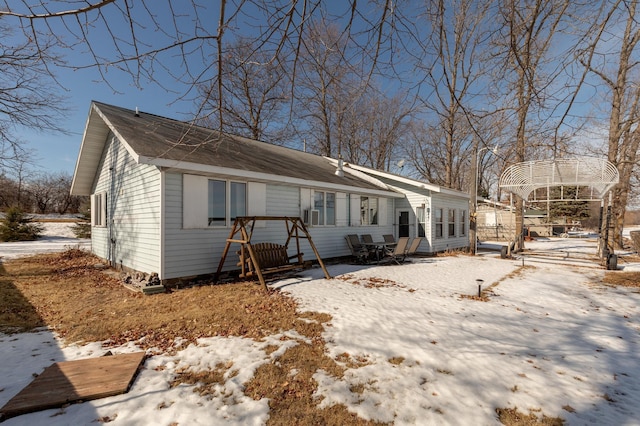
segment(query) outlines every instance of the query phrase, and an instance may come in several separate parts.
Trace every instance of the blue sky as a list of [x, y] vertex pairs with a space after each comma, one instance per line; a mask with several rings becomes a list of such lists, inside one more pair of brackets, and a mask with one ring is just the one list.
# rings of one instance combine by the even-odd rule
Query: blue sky
[[137, 89], [123, 79], [116, 82], [121, 94], [116, 93], [106, 84], [93, 81], [95, 72], [85, 71], [69, 72], [60, 76], [68, 92], [70, 109], [64, 120], [60, 125], [70, 133], [68, 135], [43, 133], [27, 129], [19, 130], [20, 138], [27, 142], [26, 148], [35, 150], [36, 170], [47, 172], [64, 172], [73, 174], [91, 102], [94, 100], [133, 109], [137, 106], [142, 111], [179, 118], [177, 106], [171, 107], [167, 106], [174, 97], [161, 90], [150, 88], [143, 90]]
[[[110, 84], [104, 83], [98, 69], [92, 68], [75, 71], [68, 69], [57, 69], [57, 75], [68, 96], [69, 111], [60, 127], [67, 129], [68, 135], [38, 133], [27, 129], [21, 129], [19, 135], [35, 153], [37, 166], [40, 171], [73, 173], [91, 100], [95, 100], [133, 109], [137, 107], [142, 111], [178, 119], [190, 119], [195, 107], [190, 100], [175, 100], [185, 93], [187, 86], [179, 84], [178, 78], [185, 77], [185, 64], [181, 63], [182, 57], [172, 50], [155, 63], [154, 78], [160, 79], [171, 92], [157, 84], [142, 79], [136, 86], [131, 75], [111, 67], [106, 75]], [[141, 47], [164, 46], [171, 40], [173, 20], [186, 26], [194, 20], [199, 20], [196, 31], [192, 25], [191, 31], [215, 34], [217, 25], [217, 2], [203, 1], [206, 7], [196, 11], [190, 8], [191, 2], [173, 2], [186, 9], [168, 11], [166, 2], [154, 2], [154, 18], [163, 26], [161, 30], [156, 29], [149, 16], [137, 6], [132, 6], [141, 17], [136, 32]], [[189, 64], [191, 75], [198, 75], [202, 72], [209, 78], [213, 73], [211, 67], [215, 60], [209, 56], [216, 50], [210, 40], [199, 46], [190, 46]], [[88, 38], [94, 48], [99, 46], [100, 54], [112, 58], [118, 55], [110, 41], [111, 37], [98, 20], [87, 23], [87, 28], [93, 28]], [[263, 24], [251, 8], [246, 8], [233, 22], [234, 26], [227, 35], [231, 37], [234, 32], [250, 33]], [[110, 29], [126, 38], [129, 27], [115, 9], [104, 7]], [[62, 50], [70, 65], [88, 64], [92, 61], [82, 45], [76, 48]], [[585, 110], [591, 108], [589, 104], [576, 105], [573, 113], [587, 114]], [[375, 15], [376, 11], [372, 9], [367, 12]], [[194, 34], [180, 34], [186, 38]]]
[[179, 119], [186, 119], [191, 106], [191, 102], [180, 102], [170, 105], [177, 96], [149, 83], [142, 89], [134, 87], [130, 77], [122, 75], [118, 78], [110, 79], [110, 82], [119, 93], [117, 93], [104, 82], [99, 82], [100, 76], [96, 70], [68, 71], [59, 70], [58, 74], [60, 81], [65, 87], [68, 98], [69, 111], [64, 120], [60, 125], [71, 134], [66, 135], [37, 132], [27, 129], [21, 129], [18, 133], [23, 140], [27, 142], [26, 148], [35, 150], [36, 163], [35, 167], [37, 171], [50, 172], [62, 172], [73, 174], [88, 114], [91, 101], [94, 100], [133, 109], [137, 106], [142, 111]]
[[[91, 67], [74, 71], [69, 68], [55, 68], [54, 73], [61, 86], [60, 90], [68, 99], [69, 110], [60, 126], [68, 131], [68, 135], [44, 133], [22, 128], [15, 133], [26, 143], [25, 148], [34, 151], [36, 171], [73, 173], [79, 150], [90, 105], [93, 100], [133, 109], [137, 107], [142, 111], [178, 119], [190, 120], [194, 108], [191, 101], [177, 100], [188, 89], [176, 80], [183, 75], [184, 67], [181, 63], [182, 57], [172, 51], [162, 59], [162, 66], [168, 67], [168, 71], [156, 66], [153, 75], [172, 92], [147, 79], [141, 78], [136, 87], [133, 75], [118, 70], [116, 66], [109, 67], [104, 76], [109, 83], [104, 82], [99, 70]], [[136, 12], [137, 26], [137, 39], [142, 50], [170, 43], [172, 18], [178, 21], [192, 19], [193, 10], [188, 2], [178, 4], [186, 9], [169, 11], [165, 2], [154, 2], [157, 23], [167, 29], [164, 34], [150, 22], [145, 10], [138, 5], [132, 5], [132, 11]], [[109, 24], [108, 31], [93, 12], [84, 25], [92, 30], [88, 34], [88, 40], [99, 55], [113, 59], [118, 55], [112, 43], [110, 32], [125, 39], [130, 36], [129, 23], [123, 19], [117, 8], [106, 7], [102, 9]], [[77, 44], [71, 48], [61, 48], [60, 52], [69, 66], [82, 67], [93, 62], [85, 45]], [[73, 42], [78, 35], [77, 24], [73, 19], [67, 21], [66, 29], [60, 20], [48, 20], [54, 32], [66, 42]], [[215, 6], [213, 10], [199, 8], [198, 13], [207, 18], [204, 23], [213, 34], [217, 25]], [[190, 59], [190, 64], [197, 73], [214, 62], [203, 56], [199, 61]], [[43, 22], [39, 20], [40, 29], [44, 32], [50, 32]], [[11, 25], [18, 25], [17, 21], [12, 21]], [[75, 32], [69, 34], [69, 28]]]
[[[133, 109], [137, 107], [142, 111], [173, 118], [187, 120], [192, 118], [197, 106], [189, 100], [180, 100], [181, 96], [194, 98], [195, 93], [186, 93], [190, 87], [179, 79], [189, 80], [197, 77], [201, 81], [211, 77], [216, 73], [212, 67], [215, 63], [215, 42], [211, 39], [186, 46], [188, 63], [182, 62], [184, 57], [176, 50], [160, 53], [154, 63], [146, 61], [140, 71], [144, 79], [144, 73], [153, 73], [152, 79], [158, 79], [164, 86], [142, 79], [135, 85], [133, 75], [117, 70], [118, 65], [110, 67], [105, 77], [109, 84], [103, 82], [98, 69], [90, 68], [74, 71], [70, 69], [56, 69], [56, 76], [66, 91], [70, 109], [63, 122], [58, 124], [70, 133], [66, 135], [40, 133], [26, 129], [21, 129], [19, 135], [27, 143], [26, 148], [34, 150], [38, 171], [73, 173], [91, 101], [93, 100]], [[47, 21], [55, 33], [66, 41], [71, 41], [80, 34], [83, 38], [87, 38], [93, 49], [110, 60], [118, 57], [118, 49], [126, 49], [125, 55], [133, 55], [133, 47], [126, 43], [134, 30], [141, 51], [171, 44], [175, 39], [175, 25], [180, 26], [180, 37], [185, 40], [195, 35], [216, 34], [219, 14], [219, 3], [206, 0], [198, 0], [195, 10], [192, 2], [172, 2], [153, 0], [153, 10], [141, 7], [141, 3], [130, 3], [131, 11], [137, 19], [132, 28], [121, 13], [123, 4], [119, 3], [120, 8], [108, 6], [100, 10], [109, 26], [108, 31], [94, 10], [85, 21], [81, 19], [84, 30], [90, 30], [88, 34], [82, 35], [74, 18], [65, 17], [67, 26], [61, 25], [61, 21], [55, 19]], [[249, 34], [260, 31], [266, 23], [263, 17], [263, 11], [257, 10], [250, 4], [243, 3], [242, 9], [230, 22], [224, 42], [229, 42], [236, 33]], [[76, 44], [73, 49], [60, 49], [70, 66], [81, 66], [92, 63], [92, 57], [88, 54], [86, 45]], [[331, 13], [329, 19], [335, 21], [348, 5], [332, 1], [328, 7]], [[365, 14], [380, 15], [380, 10], [370, 6]], [[112, 41], [114, 36], [126, 40], [115, 48]], [[232, 16], [236, 5], [234, 1], [227, 8], [227, 14]], [[40, 19], [41, 31], [50, 32]], [[31, 13], [45, 12], [34, 9]], [[285, 16], [286, 7], [280, 11]]]

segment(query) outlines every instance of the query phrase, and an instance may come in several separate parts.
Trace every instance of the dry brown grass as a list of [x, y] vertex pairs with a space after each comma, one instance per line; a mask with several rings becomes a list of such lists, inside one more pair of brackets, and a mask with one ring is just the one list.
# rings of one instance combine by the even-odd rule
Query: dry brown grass
[[612, 271], [606, 273], [603, 280], [604, 283], [617, 286], [622, 286], [636, 288], [640, 288], [640, 272], [632, 272]]
[[[341, 425], [372, 425], [378, 423], [366, 421], [347, 411], [345, 406], [337, 405], [324, 409], [318, 409], [319, 399], [312, 397], [318, 385], [312, 377], [319, 368], [336, 377], [342, 376], [345, 369], [327, 355], [322, 333], [331, 315], [313, 312], [298, 313], [295, 301], [277, 291], [266, 291], [254, 283], [241, 283], [196, 287], [150, 296], [135, 293], [122, 286], [118, 280], [94, 267], [100, 260], [80, 250], [70, 250], [60, 254], [44, 255], [10, 261], [0, 265], [0, 332], [20, 332], [43, 326], [53, 329], [70, 342], [108, 341], [115, 346], [133, 340], [144, 348], [159, 348], [164, 351], [175, 351], [201, 337], [222, 336], [240, 336], [257, 340], [287, 330], [294, 330], [308, 339], [287, 350], [277, 359], [258, 368], [253, 379], [246, 383], [245, 394], [257, 399], [268, 396], [271, 410], [268, 425], [308, 424]], [[233, 375], [233, 364], [220, 364], [210, 371], [191, 371], [188, 367], [178, 372], [171, 385], [182, 383], [192, 384], [195, 392], [208, 396], [216, 384], [223, 383], [225, 374]], [[180, 347], [173, 346], [176, 338], [183, 339]]]
[[555, 417], [555, 418], [544, 415], [540, 417], [535, 413], [531, 412], [527, 415], [518, 411], [517, 408], [499, 408], [495, 410], [498, 416], [498, 420], [503, 424], [511, 426], [562, 426], [564, 422], [563, 418]]

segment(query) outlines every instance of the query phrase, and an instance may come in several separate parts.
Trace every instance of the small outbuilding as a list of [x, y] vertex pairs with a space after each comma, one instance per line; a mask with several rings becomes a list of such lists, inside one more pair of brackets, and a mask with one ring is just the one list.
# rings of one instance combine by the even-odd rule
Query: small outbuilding
[[[369, 234], [380, 241], [385, 234], [424, 238], [419, 251], [428, 253], [469, 247], [468, 228], [469, 195], [461, 192], [325, 157], [220, 132], [164, 117], [92, 101], [75, 169], [71, 191], [73, 195], [91, 196], [92, 252], [116, 267], [148, 274], [156, 274], [161, 281], [215, 273], [236, 216], [278, 216], [303, 218], [319, 253], [324, 259], [345, 256], [350, 252], [344, 236], [351, 234]], [[253, 239], [274, 242], [286, 238], [281, 226], [263, 221], [255, 224]], [[237, 259], [228, 259], [224, 269], [237, 269]], [[302, 247], [302, 252], [314, 253], [309, 247]]]

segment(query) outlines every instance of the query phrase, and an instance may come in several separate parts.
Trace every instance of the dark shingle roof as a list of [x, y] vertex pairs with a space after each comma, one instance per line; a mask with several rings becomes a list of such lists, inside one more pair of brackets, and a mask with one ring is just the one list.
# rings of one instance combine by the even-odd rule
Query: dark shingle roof
[[241, 137], [233, 136], [183, 122], [142, 112], [136, 115], [136, 111], [97, 102], [93, 102], [97, 108], [129, 146], [141, 157], [154, 158], [190, 163], [229, 168], [251, 172], [256, 172], [367, 189], [387, 190], [383, 185], [345, 173], [343, 177], [335, 176], [336, 167], [326, 158], [316, 155]]

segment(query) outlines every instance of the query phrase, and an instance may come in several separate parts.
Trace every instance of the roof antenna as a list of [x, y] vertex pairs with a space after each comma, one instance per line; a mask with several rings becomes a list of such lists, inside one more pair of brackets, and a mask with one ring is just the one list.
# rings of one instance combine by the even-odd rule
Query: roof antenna
[[135, 109], [135, 116], [137, 117], [141, 116], [139, 114], [138, 106], [136, 106]]

